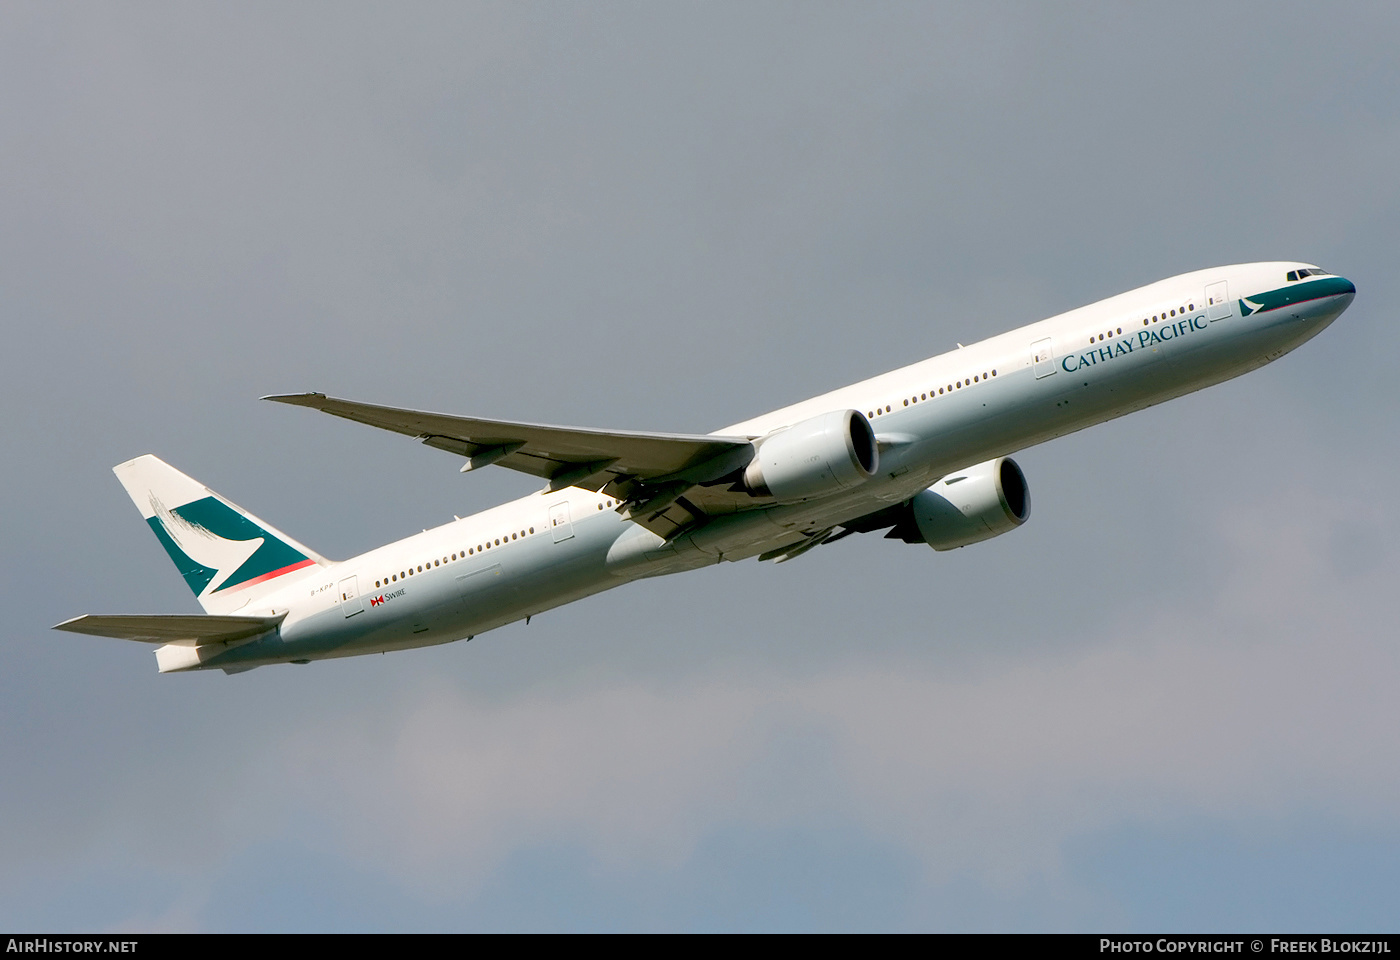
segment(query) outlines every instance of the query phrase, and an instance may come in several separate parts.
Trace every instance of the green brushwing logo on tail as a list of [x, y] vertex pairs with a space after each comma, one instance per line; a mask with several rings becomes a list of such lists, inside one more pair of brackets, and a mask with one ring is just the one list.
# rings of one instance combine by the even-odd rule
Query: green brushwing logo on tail
[[264, 580], [314, 563], [310, 558], [214, 497], [206, 497], [169, 510], [152, 497], [154, 515], [146, 521], [197, 597], [213, 584], [215, 593], [252, 581]]

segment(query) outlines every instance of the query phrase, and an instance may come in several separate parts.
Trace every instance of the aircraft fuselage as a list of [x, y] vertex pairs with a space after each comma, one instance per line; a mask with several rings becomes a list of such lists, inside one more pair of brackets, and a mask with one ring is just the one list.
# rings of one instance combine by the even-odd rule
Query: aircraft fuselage
[[[852, 409], [866, 415], [879, 443], [878, 473], [852, 488], [799, 503], [777, 503], [717, 516], [666, 541], [619, 514], [616, 498], [579, 487], [536, 493], [328, 566], [258, 599], [249, 614], [286, 616], [273, 634], [222, 648], [162, 647], [161, 670], [246, 667], [395, 650], [468, 638], [636, 579], [767, 554], [828, 529], [904, 502], [952, 473], [1243, 374], [1282, 356], [1323, 330], [1352, 302], [1352, 283], [1297, 262], [1225, 266], [1173, 277], [727, 427], [718, 435], [759, 437], [830, 411]], [[1301, 269], [1313, 275], [1286, 280]]]

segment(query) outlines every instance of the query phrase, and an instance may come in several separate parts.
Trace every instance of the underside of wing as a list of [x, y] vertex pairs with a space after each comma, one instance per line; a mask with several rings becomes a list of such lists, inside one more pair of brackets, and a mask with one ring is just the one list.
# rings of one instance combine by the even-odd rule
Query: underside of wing
[[152, 643], [194, 646], [212, 643], [228, 643], [253, 637], [269, 632], [277, 627], [285, 616], [268, 617], [196, 615], [83, 615], [56, 625], [52, 629], [98, 636]]
[[464, 471], [494, 464], [548, 480], [551, 491], [574, 486], [607, 493], [622, 502], [618, 511], [667, 539], [698, 521], [714, 507], [725, 513], [753, 503], [747, 495], [710, 490], [740, 472], [754, 455], [753, 437], [665, 434], [569, 427], [481, 419], [395, 408], [333, 398], [317, 393], [264, 397], [272, 401], [306, 407], [415, 438], [427, 445], [465, 457]]

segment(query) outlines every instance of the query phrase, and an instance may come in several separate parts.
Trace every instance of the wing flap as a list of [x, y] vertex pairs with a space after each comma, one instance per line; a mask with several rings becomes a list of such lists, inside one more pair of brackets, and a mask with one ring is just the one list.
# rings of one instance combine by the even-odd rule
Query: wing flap
[[83, 615], [55, 625], [52, 629], [83, 634], [152, 643], [192, 646], [220, 642], [226, 643], [251, 638], [275, 629], [285, 619], [284, 615], [273, 617], [190, 615]]

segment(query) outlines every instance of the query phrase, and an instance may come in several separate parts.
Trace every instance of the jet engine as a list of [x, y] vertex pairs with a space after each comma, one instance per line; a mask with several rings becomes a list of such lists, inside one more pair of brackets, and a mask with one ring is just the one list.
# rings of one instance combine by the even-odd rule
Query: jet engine
[[794, 503], [830, 495], [861, 484], [877, 472], [879, 459], [874, 431], [864, 415], [853, 409], [824, 414], [779, 430], [758, 441], [756, 454], [744, 471], [743, 486], [753, 494], [772, 497], [781, 503]]
[[909, 501], [905, 516], [890, 534], [910, 542], [926, 542], [936, 550], [946, 551], [995, 537], [1022, 525], [1030, 515], [1030, 495], [1025, 477], [1016, 463], [1009, 458], [998, 458], [948, 475]]

